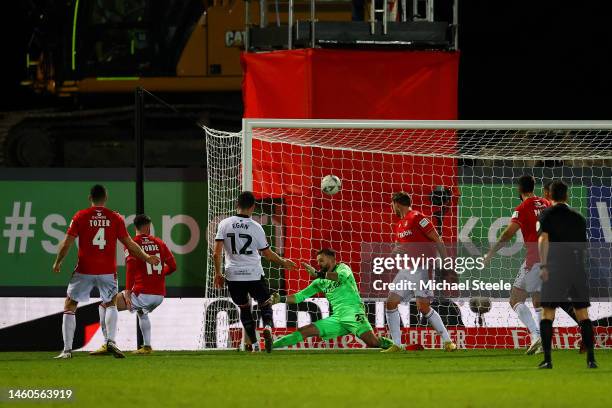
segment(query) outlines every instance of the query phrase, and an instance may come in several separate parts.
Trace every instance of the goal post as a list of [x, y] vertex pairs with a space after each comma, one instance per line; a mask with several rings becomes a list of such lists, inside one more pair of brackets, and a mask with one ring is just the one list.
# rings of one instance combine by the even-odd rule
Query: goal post
[[[412, 121], [244, 119], [242, 132], [231, 133], [205, 128], [208, 190], [208, 238], [209, 256], [202, 342], [202, 348], [238, 348], [242, 336], [237, 311], [226, 291], [213, 288], [211, 250], [218, 221], [234, 212], [234, 201], [240, 190], [252, 190], [259, 199], [256, 216], [268, 233], [273, 248], [294, 261], [314, 263], [316, 250], [326, 246], [337, 250], [339, 260], [348, 264], [354, 272], [373, 329], [381, 334], [386, 332], [384, 306], [386, 293], [374, 287], [376, 282], [390, 283], [392, 270], [379, 276], [372, 271], [373, 258], [390, 249], [396, 217], [390, 206], [392, 192], [405, 191], [412, 196], [413, 207], [430, 218], [454, 257], [468, 256], [479, 258], [506, 227], [519, 200], [515, 180], [524, 173], [536, 178], [535, 195], [541, 195], [543, 183], [553, 179], [563, 179], [570, 187], [570, 204], [587, 218], [589, 239], [595, 266], [591, 271], [592, 317], [601, 332], [609, 333], [604, 320], [612, 315], [610, 258], [612, 191], [612, 121]], [[527, 333], [508, 303], [508, 285], [512, 285], [525, 256], [520, 233], [486, 267], [454, 274], [456, 282], [481, 282], [484, 286], [435, 291], [432, 305], [439, 312], [460, 347], [475, 348], [524, 347], [528, 341]], [[279, 304], [274, 307], [275, 337], [331, 314], [325, 298], [317, 297], [298, 305]], [[417, 311], [413, 300], [400, 305], [404, 343], [420, 343], [429, 348], [442, 345]], [[270, 265], [264, 265], [272, 289], [288, 295], [307, 286], [310, 280], [305, 270], [284, 271]], [[573, 347], [580, 336], [569, 318], [563, 315], [557, 319], [558, 347]], [[299, 348], [363, 347], [357, 339], [350, 335], [326, 341], [314, 338]], [[342, 180], [342, 191], [332, 196], [321, 193], [320, 180], [331, 173]], [[446, 277], [444, 268], [432, 267], [432, 279]]]

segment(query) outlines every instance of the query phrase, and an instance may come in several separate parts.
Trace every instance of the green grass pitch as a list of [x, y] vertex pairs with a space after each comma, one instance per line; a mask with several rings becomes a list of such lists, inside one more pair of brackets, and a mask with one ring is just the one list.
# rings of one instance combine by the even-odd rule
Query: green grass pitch
[[[0, 352], [0, 387], [5, 395], [8, 388], [72, 388], [76, 399], [62, 405], [101, 407], [193, 406], [212, 407], [384, 407], [388, 406], [425, 407], [541, 407], [545, 408], [558, 407], [586, 408], [612, 406], [612, 350], [599, 350], [596, 355], [601, 368], [594, 370], [586, 370], [585, 357], [572, 350], [554, 351], [553, 356], [555, 367], [552, 371], [535, 369], [542, 356], [526, 356], [516, 350], [476, 350], [447, 353], [440, 351], [407, 352], [387, 355], [374, 350], [362, 351], [277, 351], [270, 355], [235, 352], [158, 352], [148, 356], [130, 356], [120, 361], [109, 356], [91, 357], [84, 353], [76, 353], [72, 360], [52, 360], [53, 352]], [[18, 402], [15, 406], [41, 405]], [[10, 406], [2, 395], [0, 404]], [[43, 406], [54, 406], [49, 401]]]

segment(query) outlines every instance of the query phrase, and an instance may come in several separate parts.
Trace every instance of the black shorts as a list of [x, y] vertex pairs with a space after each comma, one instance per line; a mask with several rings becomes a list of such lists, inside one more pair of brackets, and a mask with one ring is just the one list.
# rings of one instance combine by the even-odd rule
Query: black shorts
[[249, 296], [257, 301], [259, 305], [269, 300], [270, 296], [269, 286], [267, 280], [262, 276], [260, 280], [254, 281], [226, 281], [232, 301], [239, 306], [245, 305], [249, 303]]
[[589, 287], [586, 277], [582, 276], [577, 277], [573, 276], [561, 279], [558, 275], [556, 279], [551, 279], [547, 282], [543, 282], [541, 290], [541, 306], [549, 308], [556, 308], [567, 304], [571, 305], [576, 309], [580, 309], [590, 307]]
[[541, 302], [541, 306], [544, 308], [550, 308], [554, 309], [557, 308], [561, 308], [565, 306], [570, 306], [577, 310], [587, 308], [591, 306], [590, 302], [579, 302], [567, 301], [565, 302]]

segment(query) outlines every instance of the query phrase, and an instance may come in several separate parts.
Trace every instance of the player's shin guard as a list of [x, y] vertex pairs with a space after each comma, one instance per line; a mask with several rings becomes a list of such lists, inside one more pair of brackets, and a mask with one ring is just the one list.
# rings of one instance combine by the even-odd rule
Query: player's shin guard
[[393, 310], [386, 310], [386, 314], [387, 324], [389, 328], [390, 333], [394, 343], [399, 346], [402, 344], [401, 339], [401, 321], [399, 311], [397, 308]]
[[451, 341], [449, 334], [444, 324], [441, 319], [440, 315], [432, 308], [425, 316], [428, 320], [430, 324], [442, 338], [443, 342]]
[[251, 342], [251, 344], [257, 344], [257, 339], [255, 327], [255, 323], [253, 319], [251, 310], [250, 305], [245, 306], [240, 306], [240, 319], [246, 334]]
[[101, 304], [99, 306], [99, 319], [102, 333], [104, 337], [104, 340], [106, 341], [108, 340], [105, 320], [106, 312], [106, 307]]
[[301, 333], [302, 332], [296, 331], [288, 335], [284, 336], [277, 340], [273, 343], [273, 348], [280, 348], [294, 345], [303, 341], [304, 339]]
[[529, 331], [531, 335], [536, 337], [540, 336], [539, 330], [528, 307], [523, 303], [516, 303], [513, 308], [516, 313], [521, 321]]
[[143, 338], [143, 346], [151, 346], [151, 323], [148, 314], [143, 313], [139, 313], [138, 316], [139, 325], [142, 332]]
[[76, 322], [75, 313], [71, 311], [67, 310], [63, 313], [62, 329], [62, 333], [64, 344], [64, 351], [70, 351], [72, 350], [74, 334], [76, 326]]
[[586, 319], [579, 322], [582, 338], [582, 340], [587, 350], [587, 362], [595, 362], [594, 353], [594, 336], [593, 327], [592, 323], [590, 319]]
[[107, 341], [114, 342], [116, 333], [118, 317], [118, 312], [116, 306], [112, 305], [106, 308], [105, 320], [107, 335]]
[[540, 334], [542, 342], [542, 346], [544, 353], [544, 361], [550, 363], [551, 361], [552, 338], [553, 332], [553, 321], [548, 319], [542, 319], [540, 322]]

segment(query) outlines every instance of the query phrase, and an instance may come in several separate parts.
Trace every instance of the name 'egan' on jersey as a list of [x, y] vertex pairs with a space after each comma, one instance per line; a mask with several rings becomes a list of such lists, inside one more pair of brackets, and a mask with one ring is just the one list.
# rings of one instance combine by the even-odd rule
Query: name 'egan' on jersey
[[263, 268], [261, 264], [261, 259], [260, 252], [269, 247], [266, 237], [265, 232], [259, 223], [246, 215], [237, 214], [222, 220], [219, 224], [215, 240], [218, 241], [223, 241], [225, 265], [225, 276], [228, 281], [252, 281], [259, 280], [264, 274]]

